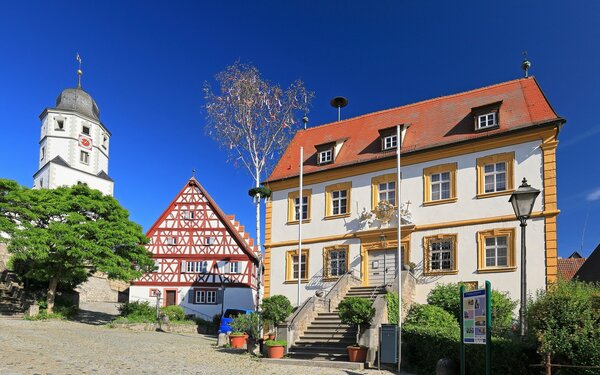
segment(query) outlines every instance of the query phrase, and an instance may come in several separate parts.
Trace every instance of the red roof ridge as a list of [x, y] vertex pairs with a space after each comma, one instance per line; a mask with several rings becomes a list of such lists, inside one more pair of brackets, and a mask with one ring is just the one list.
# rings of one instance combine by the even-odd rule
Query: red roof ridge
[[526, 80], [531, 79], [537, 84], [536, 78], [532, 75], [526, 78], [520, 78], [473, 89], [452, 94], [441, 96], [420, 101], [399, 106], [368, 113], [342, 120], [319, 125], [305, 129], [300, 129], [302, 132], [327, 126], [338, 124], [372, 116], [401, 109], [441, 100], [469, 94], [493, 88], [516, 83]]

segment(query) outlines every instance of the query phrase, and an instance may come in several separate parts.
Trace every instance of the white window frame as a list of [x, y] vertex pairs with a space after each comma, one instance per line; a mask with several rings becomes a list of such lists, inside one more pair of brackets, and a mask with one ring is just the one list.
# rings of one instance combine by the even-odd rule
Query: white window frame
[[[486, 268], [501, 267], [509, 267], [510, 265], [509, 259], [510, 255], [509, 253], [510, 249], [509, 243], [510, 239], [508, 235], [501, 235], [497, 236], [484, 237], [485, 245], [484, 251], [485, 261], [484, 263]], [[498, 250], [505, 249], [505, 254], [504, 256], [505, 260], [505, 264], [498, 264]], [[498, 243], [499, 238], [505, 238], [505, 245], [499, 245]], [[494, 239], [494, 244], [489, 246], [487, 242], [491, 239]], [[488, 256], [488, 251], [493, 250], [493, 257]], [[488, 264], [488, 259], [493, 259], [494, 264]]]
[[89, 152], [81, 150], [80, 151], [80, 163], [87, 165], [89, 165], [89, 156], [90, 158]]
[[[396, 204], [395, 200], [396, 196], [396, 188], [397, 186], [396, 181], [388, 181], [386, 182], [382, 182], [378, 183], [378, 202], [384, 201], [384, 200], [391, 204], [395, 206]], [[394, 188], [390, 190], [390, 184], [394, 184]], [[385, 199], [382, 199], [382, 195], [385, 195]], [[382, 186], [384, 186], [384, 189], [382, 189]], [[389, 199], [391, 195], [392, 199]]]
[[[452, 195], [451, 178], [451, 171], [443, 171], [445, 172], [433, 173], [430, 176], [430, 197], [431, 201], [450, 199]], [[436, 198], [434, 191], [434, 186], [439, 187], [438, 194], [439, 194]], [[443, 188], [444, 184], [447, 184], [447, 196], [443, 195], [444, 190]], [[447, 179], [444, 179], [442, 175], [447, 174]], [[435, 177], [440, 178], [436, 181], [434, 181]]]
[[397, 147], [397, 134], [393, 134], [391, 135], [385, 136], [383, 139], [383, 148], [384, 150], [388, 150], [393, 149]]
[[[307, 220], [308, 218], [308, 196], [304, 195], [301, 197], [302, 199], [302, 220]], [[296, 197], [295, 199], [294, 197], [294, 217], [296, 221], [300, 220], [300, 206], [299, 202], [300, 202], [300, 197]], [[304, 208], [306, 208], [306, 211], [304, 211]], [[306, 215], [303, 214], [306, 213]]]
[[[298, 267], [299, 256], [298, 255], [294, 255], [291, 257], [292, 261], [292, 280], [298, 280], [298, 274], [302, 275]], [[308, 278], [307, 267], [307, 258], [303, 253], [301, 265], [302, 263], [305, 267], [304, 268], [305, 273], [304, 271], [306, 277], [303, 277], [302, 280], [304, 280]]]
[[197, 304], [202, 304], [206, 303], [206, 290], [195, 290], [194, 297], [194, 303]]
[[[82, 134], [88, 135], [89, 136], [91, 132], [91, 128], [89, 126], [83, 125], [82, 126]], [[87, 128], [87, 132], [86, 130]]]
[[497, 125], [497, 115], [495, 111], [487, 113], [478, 116], [477, 125], [477, 129], [483, 129], [493, 127]]
[[327, 149], [329, 150], [320, 151], [319, 154], [319, 164], [323, 164], [332, 162], [333, 158], [333, 150], [331, 149]]
[[[348, 189], [343, 189], [341, 190], [335, 190], [331, 192], [331, 211], [332, 215], [341, 215], [345, 214], [349, 212], [348, 207]], [[343, 205], [345, 209], [342, 213], [341, 208]], [[344, 203], [342, 206], [342, 201]], [[335, 206], [337, 202], [337, 207]], [[342, 194], [344, 195], [342, 198]], [[337, 198], [336, 196], [337, 193]]]
[[231, 261], [233, 262], [229, 262], [228, 264], [229, 270], [228, 268], [228, 273], [238, 274], [239, 272], [239, 262], [237, 261]]
[[[347, 258], [346, 260], [347, 253], [347, 249], [333, 249], [328, 251], [328, 265], [327, 263], [328, 271], [328, 276], [333, 277], [340, 277], [347, 273]], [[340, 253], [344, 255], [344, 257], [339, 257]], [[336, 253], [336, 257], [334, 260], [333, 254]], [[335, 268], [333, 266], [334, 262], [336, 264]], [[336, 273], [334, 275], [334, 268]]]
[[195, 215], [194, 211], [188, 210], [184, 210], [183, 212], [183, 216], [184, 220], [193, 220]]
[[207, 290], [205, 291], [206, 299], [206, 304], [216, 304], [216, 291], [214, 290]]
[[167, 237], [166, 240], [166, 244], [172, 246], [178, 245], [177, 244], [177, 237]]
[[[485, 194], [504, 191], [508, 190], [508, 163], [505, 161], [501, 161], [496, 163], [486, 164], [483, 167], [483, 186]], [[498, 189], [498, 175], [504, 175], [504, 189]], [[486, 182], [488, 176], [493, 177], [493, 190], [488, 190], [487, 187], [487, 180]], [[486, 166], [493, 166], [493, 171], [489, 172], [486, 172]], [[504, 171], [498, 171], [498, 165], [504, 164]]]

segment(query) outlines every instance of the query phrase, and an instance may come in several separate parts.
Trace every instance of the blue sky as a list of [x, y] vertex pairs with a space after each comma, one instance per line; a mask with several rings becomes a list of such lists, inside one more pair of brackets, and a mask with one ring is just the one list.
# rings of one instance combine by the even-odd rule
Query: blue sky
[[600, 242], [600, 183], [598, 143], [600, 130], [597, 107], [600, 102], [600, 29], [598, 25], [600, 2], [528, 1], [479, 2], [388, 1], [370, 2], [346, 1], [276, 1], [182, 2], [168, 1], [36, 2], [19, 1], [0, 4], [0, 175], [31, 187], [38, 160], [39, 115], [45, 107], [52, 107], [61, 89], [76, 86], [76, 51], [84, 58], [83, 86], [98, 101], [102, 120], [112, 132], [109, 174], [115, 179], [115, 196], [131, 213], [132, 219], [148, 229], [196, 168], [198, 179], [227, 213], [234, 213], [253, 234], [255, 213], [247, 192], [253, 181], [245, 171], [226, 164], [225, 157], [212, 140], [204, 136], [203, 81], [213, 81], [214, 75], [238, 59], [255, 64], [266, 78], [285, 86], [300, 77], [316, 95], [309, 118], [312, 125], [333, 121], [337, 112], [327, 104], [334, 95], [348, 96], [350, 103], [343, 111], [344, 118], [522, 77], [522, 50], [528, 50], [533, 72], [556, 111], [568, 121], [561, 134], [558, 148], [559, 254], [564, 257], [581, 248], [583, 226], [588, 218], [582, 253], [589, 254]]

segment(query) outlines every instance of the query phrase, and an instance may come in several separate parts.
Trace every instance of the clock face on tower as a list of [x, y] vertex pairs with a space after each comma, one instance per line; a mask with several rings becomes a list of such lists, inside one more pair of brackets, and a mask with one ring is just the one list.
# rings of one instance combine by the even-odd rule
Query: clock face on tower
[[79, 146], [86, 149], [91, 149], [92, 147], [92, 139], [83, 135], [80, 135], [79, 138]]

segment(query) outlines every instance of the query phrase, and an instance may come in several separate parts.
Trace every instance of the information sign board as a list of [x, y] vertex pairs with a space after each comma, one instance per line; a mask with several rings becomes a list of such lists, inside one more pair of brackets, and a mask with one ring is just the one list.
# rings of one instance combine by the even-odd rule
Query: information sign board
[[486, 329], [487, 325], [486, 316], [486, 289], [480, 289], [463, 293], [463, 328], [463, 342], [467, 344], [486, 344]]

